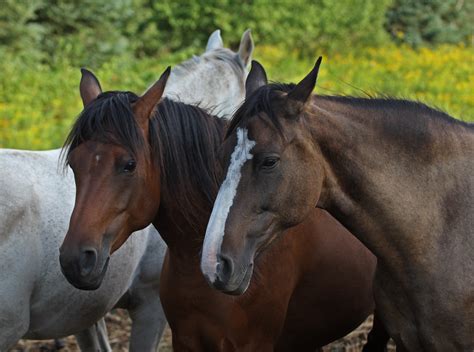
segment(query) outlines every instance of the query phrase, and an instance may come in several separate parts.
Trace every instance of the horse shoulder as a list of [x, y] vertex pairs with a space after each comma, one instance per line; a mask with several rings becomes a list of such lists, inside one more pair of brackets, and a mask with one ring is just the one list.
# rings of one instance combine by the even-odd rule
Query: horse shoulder
[[35, 188], [34, 182], [31, 181], [31, 175], [26, 171], [23, 156], [19, 156], [17, 151], [10, 151], [6, 150], [1, 152], [0, 157], [0, 244], [7, 239], [14, 233], [16, 228], [20, 227], [27, 222], [31, 222], [34, 214], [38, 212], [39, 204], [39, 200]]

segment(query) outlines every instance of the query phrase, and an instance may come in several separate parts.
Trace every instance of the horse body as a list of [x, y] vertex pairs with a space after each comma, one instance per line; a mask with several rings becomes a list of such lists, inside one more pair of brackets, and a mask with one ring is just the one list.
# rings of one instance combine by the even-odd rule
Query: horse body
[[[384, 103], [367, 101], [367, 108], [351, 106], [349, 102], [339, 101], [339, 110], [347, 110], [343, 115], [334, 114], [334, 107], [326, 113], [317, 110], [318, 120], [332, 117], [331, 130], [323, 123], [313, 130], [319, 145], [325, 145], [329, 140], [345, 150], [352, 150], [350, 158], [340, 155], [330, 159], [330, 169], [338, 169], [338, 178], [362, 180], [353, 189], [363, 201], [355, 201], [353, 196], [334, 187], [335, 191], [327, 194], [319, 203], [333, 213], [375, 253], [379, 259], [375, 284], [375, 297], [381, 314], [386, 317], [386, 326], [399, 345], [411, 350], [449, 351], [454, 350], [472, 350], [474, 346], [474, 261], [472, 256], [474, 224], [470, 216], [474, 209], [474, 164], [472, 158], [474, 154], [474, 135], [472, 127], [444, 119], [440, 113], [405, 103], [385, 107], [385, 115], [370, 114], [371, 106]], [[326, 109], [325, 99], [315, 99], [313, 105]], [[374, 170], [366, 164], [385, 165]], [[380, 240], [379, 233], [384, 228], [384, 240]], [[405, 132], [404, 136], [398, 135], [397, 128]], [[352, 135], [350, 141], [343, 136]]]
[[[240, 178], [229, 214], [225, 214], [223, 229], [216, 221], [208, 223], [207, 235], [224, 237], [218, 249], [203, 248], [203, 253], [216, 253], [217, 258], [202, 256], [204, 274], [212, 284], [227, 288], [215, 278], [230, 284], [247, 277], [248, 261], [276, 235], [274, 230], [293, 226], [303, 221], [315, 205], [327, 210], [366, 245], [378, 258], [374, 287], [377, 311], [400, 350], [419, 351], [472, 351], [474, 347], [474, 298], [473, 221], [470, 215], [474, 209], [474, 130], [472, 125], [457, 121], [445, 114], [417, 103], [392, 100], [310, 96], [315, 84], [320, 60], [312, 72], [297, 85], [266, 84], [266, 75], [259, 64], [253, 66], [246, 86], [252, 88], [248, 99], [237, 113], [226, 146], [226, 155], [243, 147], [237, 141], [246, 140], [253, 146], [240, 169]], [[211, 265], [223, 256], [238, 269], [225, 277]], [[230, 188], [221, 187], [219, 192], [222, 199]], [[257, 228], [259, 233], [250, 236]], [[271, 213], [270, 221], [265, 215]]]
[[[0, 351], [5, 350], [20, 338], [45, 339], [61, 337], [74, 333], [82, 350], [110, 350], [104, 320], [95, 323], [115, 306], [128, 309], [132, 320], [130, 349], [137, 351], [155, 350], [166, 323], [158, 292], [162, 264], [165, 254], [166, 246], [154, 228], [150, 226], [131, 237], [111, 260], [100, 290], [86, 292], [75, 289], [65, 281], [58, 264], [58, 249], [68, 227], [70, 215], [74, 207], [75, 185], [72, 173], [61, 174], [57, 172], [61, 149], [47, 151], [0, 150], [0, 188], [2, 196], [0, 200], [0, 248], [2, 253], [0, 266]], [[199, 100], [204, 106], [214, 106], [221, 112], [233, 110], [242, 98], [235, 101], [228, 98], [243, 94], [242, 80], [247, 74], [240, 60], [250, 57], [253, 43], [249, 32], [244, 33], [241, 47], [251, 49], [237, 54], [223, 47], [219, 31], [215, 31], [209, 39], [208, 50], [200, 58], [196, 58], [177, 67], [170, 82], [170, 94], [179, 94], [179, 100]], [[210, 76], [207, 70], [212, 70], [213, 64], [229, 83], [228, 87], [219, 87], [223, 101], [216, 101], [214, 92], [197, 85], [180, 86], [178, 82], [193, 73], [193, 78], [198, 82], [201, 75], [204, 81]], [[240, 71], [232, 67], [234, 60]]]

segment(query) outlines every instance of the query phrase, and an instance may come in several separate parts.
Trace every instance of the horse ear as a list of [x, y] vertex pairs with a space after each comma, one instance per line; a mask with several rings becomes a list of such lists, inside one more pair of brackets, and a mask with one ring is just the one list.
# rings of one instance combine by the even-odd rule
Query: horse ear
[[139, 98], [133, 107], [134, 113], [138, 123], [141, 125], [146, 122], [150, 118], [155, 107], [159, 102], [162, 96], [165, 89], [166, 83], [169, 77], [171, 70], [169, 65], [167, 68], [157, 81]]
[[99, 82], [95, 75], [90, 71], [84, 68], [81, 68], [82, 77], [80, 83], [80, 94], [83, 102], [83, 106], [85, 107], [90, 104], [93, 100], [97, 98], [98, 95], [102, 93], [102, 90]]
[[252, 60], [251, 69], [247, 78], [245, 86], [246, 90], [246, 99], [255, 91], [260, 87], [266, 85], [268, 82], [266, 73], [262, 65], [256, 60]]
[[248, 29], [243, 33], [239, 47], [238, 54], [239, 59], [241, 60], [245, 67], [246, 66], [247, 66], [251, 59], [253, 51], [254, 51], [254, 44], [251, 33], [250, 29]]
[[288, 94], [288, 98], [303, 104], [307, 101], [311, 94], [315, 86], [322, 58], [323, 57], [319, 57], [316, 62], [314, 67], [308, 75], [293, 88]]
[[223, 48], [223, 41], [221, 36], [220, 29], [217, 29], [210, 35], [206, 46], [206, 52], [221, 48]]

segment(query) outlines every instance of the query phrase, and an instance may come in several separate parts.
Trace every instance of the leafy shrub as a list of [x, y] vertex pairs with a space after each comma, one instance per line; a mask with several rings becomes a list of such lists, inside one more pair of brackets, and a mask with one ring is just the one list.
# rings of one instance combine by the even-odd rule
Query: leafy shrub
[[51, 66], [57, 65], [59, 61], [67, 60], [77, 65], [98, 65], [108, 60], [113, 56], [130, 52], [132, 48], [126, 35], [127, 25], [134, 17], [132, 5], [132, 0], [103, 1], [95, 0], [28, 0], [24, 1], [10, 0], [3, 0], [0, 9], [0, 44], [2, 52], [9, 52], [26, 56], [40, 57]]
[[395, 0], [392, 6], [387, 12], [387, 16], [386, 28], [397, 42], [403, 42], [413, 46], [418, 46], [424, 43], [436, 44], [443, 43], [453, 43], [468, 42], [473, 33], [474, 5], [474, 1], [454, 0]]
[[390, 0], [367, 1], [363, 0], [343, 0], [337, 1], [323, 0], [307, 1], [303, 0], [281, 1], [264, 0], [242, 1], [238, 2], [230, 0], [189, 0], [185, 1], [163, 0], [155, 3], [142, 30], [149, 30], [157, 36], [158, 42], [167, 44], [172, 51], [180, 48], [201, 46], [210, 32], [215, 28], [221, 28], [232, 43], [237, 44], [241, 33], [247, 28], [251, 28], [258, 42], [281, 46], [288, 49], [312, 54], [316, 51], [337, 49], [344, 49], [350, 46], [366, 44], [377, 45], [385, 36], [383, 29], [384, 15]]
[[18, 52], [24, 50], [28, 50], [28, 56], [39, 58], [40, 53], [39, 44], [43, 33], [41, 27], [34, 23], [30, 22], [36, 12], [41, 4], [41, 0], [27, 0], [23, 1], [11, 0], [3, 0], [0, 9], [0, 54], [8, 49], [13, 52]]
[[217, 28], [223, 29], [227, 43], [237, 46], [244, 29], [251, 28], [258, 42], [278, 46], [312, 55], [316, 51], [327, 51], [369, 44], [374, 45], [383, 40], [385, 33], [383, 28], [384, 14], [391, 0], [316, 0], [309, 2], [305, 0], [280, 1], [264, 0], [249, 0], [238, 2], [230, 0], [162, 0], [158, 1], [140, 0], [118, 0], [112, 1], [90, 0], [27, 0], [23, 1], [5, 0], [0, 9], [0, 50], [16, 53], [40, 53], [44, 63], [54, 66], [65, 60], [77, 65], [84, 65], [96, 67], [118, 55], [129, 54], [139, 58], [186, 49], [191, 51], [204, 45], [209, 34]]

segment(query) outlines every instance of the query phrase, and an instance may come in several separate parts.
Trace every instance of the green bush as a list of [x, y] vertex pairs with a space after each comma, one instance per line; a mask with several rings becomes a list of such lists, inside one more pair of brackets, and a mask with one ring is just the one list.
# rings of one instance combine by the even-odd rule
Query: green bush
[[242, 1], [238, 2], [230, 0], [188, 0], [178, 2], [174, 0], [162, 0], [154, 4], [142, 29], [155, 34], [161, 43], [165, 43], [172, 50], [188, 47], [201, 47], [208, 34], [215, 28], [223, 29], [227, 39], [236, 44], [240, 38], [240, 34], [247, 28], [251, 28], [257, 42], [280, 46], [290, 50], [296, 50], [306, 54], [337, 49], [344, 49], [355, 45], [376, 44], [383, 40], [385, 34], [383, 29], [384, 15], [390, 0], [367, 1], [363, 0], [342, 0], [338, 1], [316, 0], [309, 2], [305, 0], [282, 1], [264, 0]]
[[316, 52], [328, 51], [369, 44], [373, 46], [380, 42], [386, 34], [383, 28], [384, 14], [391, 0], [316, 0], [309, 2], [305, 0], [280, 1], [264, 0], [250, 0], [238, 2], [231, 0], [162, 0], [158, 1], [140, 0], [116, 0], [112, 1], [92, 0], [28, 0], [22, 1], [4, 0], [0, 12], [0, 50], [18, 55], [37, 56], [50, 66], [55, 66], [64, 60], [78, 66], [83, 65], [97, 67], [118, 55], [129, 54], [135, 57], [146, 57], [185, 49], [189, 52], [203, 46], [211, 32], [218, 28], [222, 29], [227, 43], [237, 46], [244, 29], [251, 28], [257, 41], [271, 45], [277, 45], [286, 49], [312, 55]]
[[98, 0], [28, 0], [24, 1], [10, 0], [3, 0], [0, 9], [0, 46], [2, 52], [8, 52], [23, 56], [33, 56], [40, 58], [51, 66], [55, 66], [61, 61], [66, 60], [78, 66], [84, 65], [95, 66], [107, 61], [114, 56], [132, 52], [132, 46], [126, 32], [129, 27], [129, 22], [135, 19], [131, 0], [102, 1]]
[[40, 42], [43, 35], [43, 31], [41, 26], [35, 23], [30, 22], [41, 4], [41, 0], [27, 0], [23, 1], [11, 0], [3, 0], [0, 9], [0, 54], [7, 51], [18, 53], [21, 52], [27, 52], [28, 56], [38, 59], [41, 53]]
[[76, 65], [90, 65], [94, 66], [107, 61], [113, 56], [129, 52], [129, 41], [123, 32], [123, 27], [134, 15], [131, 6], [131, 0], [98, 1], [94, 0], [47, 0], [36, 12], [34, 21], [43, 27], [45, 33], [41, 45], [42, 51], [46, 53], [49, 63], [54, 65], [63, 58], [67, 58]]
[[395, 0], [393, 4], [386, 13], [387, 18], [386, 27], [396, 42], [406, 43], [413, 46], [418, 46], [424, 43], [436, 44], [443, 43], [453, 43], [468, 42], [473, 35], [474, 5], [474, 1], [452, 0]]

